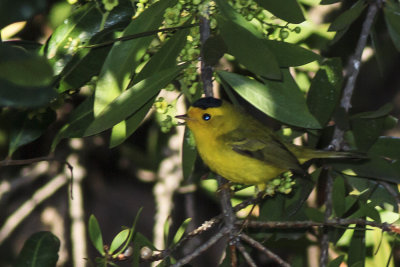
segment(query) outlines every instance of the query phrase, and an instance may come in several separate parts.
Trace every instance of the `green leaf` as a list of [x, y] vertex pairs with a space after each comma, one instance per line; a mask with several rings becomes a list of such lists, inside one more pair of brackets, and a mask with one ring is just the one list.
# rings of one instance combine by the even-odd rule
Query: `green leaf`
[[47, 58], [51, 60], [55, 74], [59, 74], [64, 71], [63, 75], [73, 70], [82, 58], [86, 56], [91, 50], [87, 48], [79, 47], [100, 40], [99, 36], [105, 35], [112, 31], [124, 26], [130, 21], [133, 14], [133, 9], [129, 0], [120, 0], [120, 4], [108, 14], [107, 18], [103, 21], [104, 15], [98, 8], [98, 3], [92, 2], [87, 3], [79, 7], [70, 15], [66, 21], [55, 30], [47, 43], [45, 53]]
[[133, 267], [137, 267], [142, 266], [139, 264], [140, 258], [140, 254], [141, 256], [140, 250], [145, 246], [146, 246], [153, 250], [157, 250], [156, 249], [151, 241], [148, 240], [145, 236], [138, 232], [138, 233], [135, 234], [134, 239], [133, 245], [134, 247], [132, 258], [132, 265]]
[[60, 242], [58, 238], [50, 232], [43, 231], [32, 234], [25, 242], [23, 248], [18, 256], [14, 267], [51, 267], [56, 266], [58, 259], [58, 253], [60, 246]]
[[[238, 13], [227, 3], [221, 0], [216, 0], [217, 3], [223, 16], [217, 16], [218, 25], [220, 30], [220, 34], [228, 48], [228, 52], [234, 56], [238, 62], [244, 65], [247, 69], [256, 74], [271, 79], [280, 79], [281, 75], [278, 63], [273, 53], [269, 49], [261, 32], [260, 32], [249, 22]], [[247, 53], [250, 49], [253, 53]]]
[[298, 45], [286, 42], [279, 41], [273, 40], [265, 40], [265, 43], [268, 47], [274, 56], [275, 56], [279, 66], [282, 67], [300, 66], [317, 60], [321, 60], [321, 56], [309, 50]]
[[[131, 77], [153, 38], [153, 36], [150, 36], [124, 41], [115, 42], [106, 59], [99, 75], [95, 93], [94, 112], [95, 118], [116, 98], [127, 88]], [[167, 0], [165, 1], [160, 1], [152, 5], [131, 22], [124, 30], [122, 37], [157, 29], [160, 26], [163, 19], [163, 14], [166, 8], [175, 4], [177, 0]]]
[[115, 236], [110, 246], [109, 253], [109, 254], [113, 254], [115, 250], [119, 248], [127, 239], [130, 233], [130, 229], [124, 229]]
[[337, 217], [341, 217], [346, 211], [346, 207], [345, 202], [346, 192], [344, 179], [340, 176], [336, 176], [334, 180], [333, 186], [332, 197], [333, 202], [332, 200], [334, 210]]
[[94, 215], [92, 214], [89, 219], [89, 223], [88, 227], [89, 235], [91, 241], [93, 245], [102, 256], [105, 256], [104, 245], [101, 230], [98, 222]]
[[12, 83], [6, 80], [0, 79], [0, 107], [25, 108], [36, 108], [48, 105], [50, 101], [57, 97], [57, 93], [52, 87], [48, 86], [30, 87], [32, 86], [19, 86]]
[[39, 114], [32, 118], [29, 118], [29, 112], [19, 112], [12, 115], [12, 123], [10, 135], [9, 150], [8, 155], [11, 156], [18, 148], [35, 140], [40, 137], [47, 128], [56, 118], [56, 114], [53, 110], [49, 109], [44, 113]]
[[47, 5], [47, 1], [43, 0], [21, 0], [17, 1], [11, 0], [0, 0], [0, 29], [14, 22], [22, 21], [26, 20], [30, 18], [37, 13], [41, 12], [45, 10]]
[[112, 128], [112, 134], [110, 138], [110, 143], [109, 147], [112, 148], [117, 146], [121, 144], [131, 135], [136, 131], [151, 108], [156, 98], [156, 96], [149, 100], [141, 107], [135, 112], [126, 119], [126, 121], [119, 123]]
[[208, 38], [202, 47], [202, 53], [204, 60], [206, 64], [211, 66], [215, 66], [223, 56], [228, 50], [228, 49], [224, 41], [220, 35], [215, 35]]
[[344, 255], [341, 255], [339, 256], [333, 260], [329, 262], [328, 267], [340, 267], [342, 263], [343, 262], [345, 257]]
[[392, 103], [387, 103], [377, 110], [373, 111], [358, 113], [352, 116], [351, 119], [359, 119], [357, 118], [364, 119], [374, 119], [382, 117], [388, 115], [392, 111], [394, 107]]
[[390, 0], [389, 0], [387, 1], [386, 1], [383, 9], [384, 13], [384, 17], [387, 25], [390, 36], [397, 50], [400, 51], [400, 7], [398, 3], [394, 1]]
[[180, 241], [188, 226], [192, 219], [193, 218], [188, 218], [184, 220], [184, 221], [178, 229], [175, 234], [173, 239], [172, 244], [176, 244]]
[[396, 137], [386, 136], [380, 136], [376, 141], [370, 148], [368, 152], [368, 153], [382, 156], [390, 158], [399, 160], [400, 158], [400, 138]]
[[308, 219], [313, 221], [316, 222], [324, 222], [324, 213], [315, 208], [306, 207], [305, 212], [307, 216]]
[[151, 99], [155, 97], [163, 87], [164, 87], [174, 79], [186, 65], [182, 65], [177, 67], [168, 69], [158, 72], [151, 76], [139, 82], [124, 92], [108, 105], [104, 109], [87, 128], [84, 135], [87, 136], [98, 133], [110, 128], [137, 111]]
[[[364, 266], [366, 255], [365, 233], [365, 226], [362, 226], [358, 225], [357, 227], [358, 229], [354, 230], [349, 247], [348, 256], [347, 262], [348, 266], [352, 266], [357, 263], [360, 262], [363, 264], [360, 266]], [[360, 228], [361, 228], [361, 230], [357, 230]]]
[[[164, 69], [170, 68], [176, 65], [176, 60], [179, 54], [186, 43], [186, 38], [190, 31], [188, 28], [179, 31], [165, 43], [155, 55], [154, 54], [143, 68], [133, 79], [131, 84], [135, 84], [140, 81]], [[136, 130], [143, 119], [148, 112], [154, 102], [155, 98], [150, 100], [140, 109], [133, 115], [126, 120], [114, 126], [112, 132], [110, 140], [110, 148], [115, 147], [123, 142]]]
[[240, 75], [223, 71], [218, 71], [217, 73], [220, 78], [234, 89], [238, 94], [260, 110], [273, 118], [290, 125], [307, 128], [317, 129], [321, 127], [316, 119], [311, 114], [308, 109], [304, 96], [290, 74], [286, 69], [283, 73], [283, 81], [277, 81], [265, 80], [265, 85], [253, 79]]
[[336, 107], [338, 104], [340, 99], [342, 88], [343, 77], [342, 76], [342, 67], [340, 59], [336, 58], [332, 58], [327, 60], [323, 63], [311, 82], [310, 88], [307, 97], [307, 104], [311, 112], [319, 122], [322, 125], [326, 125], [332, 117]]
[[301, 8], [299, 4], [296, 0], [283, 0], [279, 1], [273, 0], [256, 0], [257, 3], [264, 8], [269, 11], [276, 16], [286, 21], [291, 23], [298, 24], [306, 20], [304, 16]]
[[364, 160], [352, 161], [347, 160], [340, 163], [339, 162], [334, 162], [330, 163], [334, 168], [334, 169], [343, 173], [351, 176], [355, 176], [371, 178], [376, 180], [389, 181], [387, 182], [399, 183], [400, 179], [400, 170], [399, 165], [394, 162], [390, 162], [380, 157], [372, 155], [367, 155], [369, 156], [368, 160]]
[[343, 30], [350, 26], [361, 14], [364, 9], [367, 5], [366, 4], [363, 0], [358, 0], [351, 8], [342, 13], [333, 21], [328, 30], [329, 31], [338, 31]]
[[120, 250], [120, 251], [115, 254], [117, 256], [122, 253], [125, 252], [128, 247], [128, 246], [132, 241], [135, 235], [136, 226], [143, 208], [141, 207], [138, 211], [136, 215], [133, 223], [131, 229], [130, 227], [129, 235], [126, 240], [125, 244], [124, 245]]
[[17, 46], [9, 45], [6, 43], [0, 43], [0, 78], [8, 81], [18, 86], [34, 87], [45, 86], [49, 86], [53, 77], [53, 72], [51, 66], [44, 57], [28, 52], [24, 48]]
[[182, 146], [182, 164], [183, 176], [185, 180], [188, 180], [193, 171], [194, 167], [197, 157], [197, 151], [194, 142], [194, 138], [192, 134], [188, 128], [185, 128], [184, 138]]
[[351, 125], [357, 147], [360, 151], [367, 151], [375, 142], [379, 136], [383, 133], [385, 121], [384, 117], [373, 119], [357, 119], [351, 120]]
[[54, 151], [56, 147], [61, 140], [65, 138], [82, 137], [84, 136], [85, 131], [90, 123], [93, 122], [94, 118], [93, 112], [94, 94], [85, 99], [78, 107], [73, 110], [69, 117], [68, 122], [57, 134], [53, 141], [51, 148], [51, 151]]

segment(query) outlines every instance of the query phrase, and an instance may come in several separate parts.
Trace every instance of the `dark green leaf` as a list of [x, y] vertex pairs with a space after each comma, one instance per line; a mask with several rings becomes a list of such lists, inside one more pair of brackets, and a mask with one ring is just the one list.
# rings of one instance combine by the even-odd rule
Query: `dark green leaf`
[[[257, 30], [254, 26], [233, 9], [229, 4], [222, 0], [218, 0], [217, 3], [222, 15], [217, 17], [218, 24], [221, 36], [228, 48], [228, 52], [234, 56], [238, 62], [242, 64], [253, 73], [271, 79], [280, 79], [281, 77], [279, 66], [275, 57], [269, 49], [261, 32]], [[250, 49], [253, 53], [247, 53]]]
[[14, 267], [51, 267], [56, 266], [58, 259], [58, 253], [60, 246], [60, 242], [58, 238], [50, 232], [37, 232], [32, 235], [26, 240], [22, 249], [15, 263]]
[[341, 1], [342, 0], [321, 0], [320, 5], [327, 5], [337, 3]]
[[324, 213], [319, 210], [315, 208], [306, 207], [305, 212], [307, 216], [308, 219], [315, 222], [324, 222], [325, 215], [324, 214]]
[[400, 159], [400, 138], [396, 137], [386, 136], [380, 136], [376, 141], [371, 147], [368, 152], [369, 153], [386, 157], [393, 159]]
[[13, 122], [11, 127], [9, 149], [8, 155], [11, 156], [19, 147], [29, 143], [39, 138], [42, 134], [52, 122], [56, 119], [56, 115], [54, 111], [48, 108], [45, 113], [41, 113], [32, 118], [29, 118], [29, 112], [19, 112], [12, 115], [12, 120]]
[[[352, 265], [358, 262], [365, 263], [366, 253], [365, 234], [365, 226], [362, 226], [358, 225], [357, 228], [364, 228], [364, 229], [358, 230], [354, 230], [351, 241], [349, 247], [348, 257], [347, 262], [348, 266], [354, 266]], [[360, 265], [364, 267], [364, 264]]]
[[172, 240], [173, 244], [177, 244], [181, 239], [187, 228], [192, 219], [191, 218], [187, 218], [181, 225], [176, 232]]
[[0, 43], [0, 78], [8, 81], [18, 86], [36, 87], [43, 86], [48, 86], [51, 82], [53, 75], [52, 68], [45, 58], [29, 52], [21, 47], [9, 45], [6, 43]]
[[344, 255], [340, 255], [342, 256], [339, 256], [330, 262], [329, 261], [328, 267], [340, 267], [342, 263], [344, 260], [345, 256]]
[[372, 111], [360, 113], [354, 115], [350, 118], [353, 119], [359, 118], [362, 119], [373, 119], [382, 117], [388, 115], [392, 111], [394, 107], [392, 103], [387, 103], [377, 110], [376, 111]]
[[[170, 68], [176, 65], [176, 59], [186, 43], [186, 38], [189, 33], [190, 29], [182, 29], [167, 41], [155, 55], [154, 54], [143, 68], [132, 80], [131, 84], [135, 84], [140, 81], [164, 69]], [[135, 131], [151, 107], [155, 99], [156, 98], [150, 100], [141, 108], [126, 120], [114, 126], [112, 132], [110, 140], [110, 147], [115, 147], [123, 142]]]
[[103, 29], [101, 25], [103, 22], [103, 15], [98, 8], [98, 3], [92, 2], [87, 3], [81, 6], [74, 11], [63, 24], [56, 29], [49, 40], [45, 51], [47, 58], [51, 60], [54, 70], [57, 75], [61, 73], [68, 63], [72, 63], [68, 67], [66, 72], [70, 72], [79, 62], [91, 50], [87, 48], [81, 48], [80, 46], [89, 44], [90, 41], [98, 41], [97, 35], [103, 35], [119, 27], [124, 26], [130, 21], [133, 13], [131, 2], [127, 0], [120, 0], [120, 4], [109, 13], [104, 23]]
[[113, 127], [112, 132], [110, 139], [110, 143], [109, 147], [112, 148], [117, 146], [121, 144], [131, 135], [136, 131], [151, 108], [156, 98], [155, 96], [149, 100], [141, 107], [124, 121], [120, 123]]
[[273, 40], [265, 40], [266, 45], [268, 46], [270, 50], [275, 56], [278, 63], [280, 67], [284, 67], [299, 66], [321, 59], [321, 56], [309, 50], [298, 45], [286, 42], [279, 41]]
[[0, 0], [0, 29], [1, 29], [11, 23], [26, 20], [30, 18], [37, 13], [44, 11], [46, 7], [47, 1], [45, 0], [21, 0], [17, 1], [13, 0]]
[[330, 26], [328, 30], [329, 31], [337, 31], [346, 29], [349, 26], [359, 17], [366, 6], [365, 2], [363, 0], [359, 0], [349, 9], [339, 15], [333, 22]]
[[138, 233], [135, 234], [133, 242], [134, 249], [133, 252], [132, 261], [132, 265], [133, 267], [137, 267], [141, 266], [139, 263], [141, 257], [139, 256], [141, 255], [140, 251], [142, 248], [142, 247], [146, 246], [150, 249], [154, 251], [156, 249], [155, 248], [152, 242], [148, 240], [145, 236], [138, 232]]
[[111, 244], [109, 249], [109, 253], [112, 254], [126, 241], [129, 235], [130, 231], [130, 229], [124, 229], [115, 236]]
[[206, 64], [212, 66], [216, 65], [219, 61], [222, 56], [228, 51], [228, 49], [224, 41], [220, 35], [216, 35], [209, 38], [208, 38], [202, 47], [202, 53], [204, 60]]
[[317, 129], [321, 127], [316, 119], [311, 114], [308, 109], [304, 96], [290, 74], [286, 69], [283, 73], [283, 81], [277, 81], [265, 80], [265, 85], [253, 79], [240, 75], [223, 71], [217, 71], [218, 75], [222, 80], [228, 84], [241, 96], [257, 108], [273, 118], [287, 124], [300, 127]]
[[305, 19], [302, 10], [300, 6], [296, 0], [284, 0], [280, 1], [272, 0], [256, 0], [257, 3], [264, 8], [269, 11], [276, 16], [288, 22], [298, 24], [304, 21]]
[[101, 255], [105, 255], [103, 240], [101, 230], [98, 222], [94, 215], [92, 214], [89, 219], [88, 230], [90, 239], [93, 245]]
[[91, 95], [82, 103], [75, 109], [73, 111], [70, 115], [68, 122], [58, 133], [54, 139], [51, 148], [52, 151], [54, 151], [56, 147], [61, 140], [65, 138], [82, 137], [84, 136], [85, 131], [90, 123], [94, 121], [93, 109], [94, 97], [95, 96]]
[[344, 173], [348, 175], [355, 176], [371, 178], [376, 180], [389, 181], [387, 182], [399, 183], [400, 179], [400, 172], [399, 165], [394, 162], [390, 162], [380, 157], [377, 157], [372, 155], [368, 155], [369, 159], [365, 160], [361, 160], [349, 162], [350, 161], [346, 160], [348, 162], [338, 163], [340, 162], [334, 163], [332, 162], [331, 164], [335, 169]]
[[[126, 89], [130, 81], [130, 79], [141, 59], [144, 55], [148, 47], [154, 36], [149, 36], [125, 41], [120, 41], [115, 43], [109, 53], [100, 72], [95, 92], [94, 113], [96, 117], [116, 98]], [[158, 29], [163, 19], [163, 14], [166, 8], [175, 4], [177, 0], [167, 0], [165, 1], [160, 1], [152, 5], [131, 22], [124, 30], [122, 37], [144, 32]]]
[[164, 70], [156, 73], [148, 78], [144, 79], [125, 91], [107, 106], [104, 109], [87, 128], [84, 135], [87, 136], [98, 133], [110, 128], [139, 110], [144, 105], [151, 99], [155, 97], [163, 87], [164, 87], [174, 79], [186, 65], [182, 65], [177, 67]]
[[186, 127], [184, 135], [184, 140], [182, 146], [182, 164], [183, 176], [185, 180], [188, 180], [194, 168], [197, 156], [197, 152], [196, 148], [194, 144], [194, 138], [192, 134]]
[[387, 27], [392, 40], [397, 50], [400, 51], [400, 7], [397, 1], [389, 0], [387, 1], [386, 1], [383, 9], [384, 11], [384, 15]]
[[333, 189], [332, 194], [332, 201], [334, 210], [337, 217], [341, 217], [346, 211], [345, 199], [346, 195], [346, 190], [344, 180], [341, 176], [336, 176], [334, 179]]
[[367, 151], [374, 144], [377, 139], [383, 132], [384, 128], [385, 118], [381, 117], [382, 118], [370, 119], [357, 119], [351, 120], [351, 125], [357, 147], [360, 151]]
[[23, 86], [19, 86], [2, 79], [0, 79], [0, 107], [26, 108], [35, 108], [44, 106], [57, 97], [57, 93], [52, 87], [48, 86], [33, 87]]
[[311, 113], [314, 115], [321, 125], [326, 125], [331, 118], [338, 103], [340, 99], [343, 79], [342, 74], [342, 67], [340, 59], [336, 58], [332, 58], [327, 60], [323, 63], [313, 79], [308, 93], [307, 99], [307, 103]]

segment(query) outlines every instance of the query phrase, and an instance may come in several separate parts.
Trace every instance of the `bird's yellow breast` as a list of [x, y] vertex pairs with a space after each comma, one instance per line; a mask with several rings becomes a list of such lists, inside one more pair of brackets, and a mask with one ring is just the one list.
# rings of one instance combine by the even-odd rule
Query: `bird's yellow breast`
[[286, 170], [267, 164], [259, 160], [237, 153], [228, 145], [223, 142], [216, 136], [210, 136], [209, 134], [203, 135], [200, 133], [195, 133], [195, 137], [198, 151], [203, 160], [209, 167], [213, 171], [231, 181], [244, 184], [263, 184]]

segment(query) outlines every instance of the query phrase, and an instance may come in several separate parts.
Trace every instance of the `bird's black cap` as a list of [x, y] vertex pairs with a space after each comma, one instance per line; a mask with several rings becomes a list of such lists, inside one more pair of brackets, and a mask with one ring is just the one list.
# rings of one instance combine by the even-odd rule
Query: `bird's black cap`
[[204, 110], [208, 108], [219, 107], [222, 105], [222, 100], [211, 97], [204, 97], [206, 98], [201, 98], [196, 101], [192, 104], [193, 107], [197, 107], [202, 109]]

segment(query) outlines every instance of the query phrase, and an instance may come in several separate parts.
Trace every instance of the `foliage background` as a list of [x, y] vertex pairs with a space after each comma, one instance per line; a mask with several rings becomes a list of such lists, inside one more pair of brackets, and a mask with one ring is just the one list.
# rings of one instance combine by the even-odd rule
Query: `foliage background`
[[[85, 231], [90, 215], [94, 214], [99, 222], [103, 240], [109, 245], [123, 226], [131, 226], [139, 210], [143, 207], [135, 228], [158, 248], [173, 241], [173, 234], [187, 217], [193, 217], [187, 229], [192, 230], [220, 212], [216, 183], [199, 179], [206, 173], [198, 161], [193, 176], [194, 150], [185, 137], [183, 175], [180, 171], [183, 128], [176, 128], [172, 116], [184, 113], [184, 102], [177, 92], [183, 93], [187, 105], [199, 97], [203, 90], [197, 70], [200, 44], [205, 47], [203, 56], [218, 72], [217, 78], [224, 88], [218, 92], [226, 98], [233, 95], [247, 110], [277, 129], [283, 124], [292, 125], [291, 138], [308, 131], [307, 145], [325, 148], [332, 139], [332, 116], [337, 124], [351, 125], [345, 137], [350, 147], [365, 152], [373, 152], [392, 159], [392, 165], [378, 160], [359, 169], [352, 163], [337, 163], [336, 170], [352, 169], [361, 179], [335, 174], [333, 201], [334, 215], [346, 218], [370, 218], [375, 222], [397, 220], [399, 166], [396, 162], [399, 155], [398, 127], [396, 119], [400, 114], [399, 89], [400, 6], [397, 1], [323, 1], [326, 5], [313, 1], [299, 1], [306, 21], [298, 25], [303, 19], [295, 1], [288, 1], [283, 14], [280, 6], [268, 5], [271, 1], [255, 1], [280, 19], [259, 7], [252, 9], [249, 1], [232, 1], [235, 11], [224, 1], [217, 1], [220, 16], [211, 16], [212, 39], [206, 44], [201, 42], [199, 29], [194, 27], [156, 35], [152, 35], [97, 47], [85, 47], [123, 36], [129, 36], [165, 27], [172, 27], [198, 22], [207, 2], [178, 1], [189, 10], [181, 19], [174, 1], [162, 0], [152, 12], [141, 13], [133, 26], [130, 18], [150, 2], [144, 1], [82, 1], [73, 5], [65, 1], [10, 1], [1, 1], [0, 23], [2, 42], [0, 48], [0, 144], [1, 166], [0, 203], [0, 265], [8, 266], [15, 262], [26, 240], [37, 231], [50, 231], [62, 241], [57, 261], [60, 266], [82, 266], [87, 263], [82, 257], [94, 262], [102, 246], [92, 246], [89, 237], [94, 226]], [[381, 235], [379, 231], [369, 231], [367, 240], [349, 231], [330, 251], [331, 266], [337, 266], [343, 260], [349, 266], [378, 265], [387, 261], [393, 249], [393, 262], [398, 262], [398, 247], [393, 236]], [[315, 236], [296, 230], [286, 233], [255, 229], [247, 232], [295, 266], [318, 266], [320, 246]], [[350, 118], [338, 109], [342, 85], [340, 74], [354, 52], [369, 6], [379, 2], [379, 11], [370, 34], [353, 96]], [[260, 221], [319, 219], [324, 216], [326, 201], [323, 180], [318, 169], [312, 174], [318, 188], [295, 218], [288, 218], [288, 207], [276, 208], [298, 200], [282, 194], [263, 202], [260, 208]], [[216, 265], [226, 245], [221, 241], [193, 264], [199, 266]], [[297, 44], [284, 50], [282, 44], [269, 43], [272, 54], [249, 47], [249, 41], [259, 42], [254, 36]], [[174, 253], [174, 258], [178, 260], [221, 230], [217, 228]], [[270, 81], [288, 73], [278, 67], [289, 68], [299, 88]], [[267, 22], [257, 33], [236, 12], [248, 19]], [[69, 173], [65, 160], [74, 168], [73, 200], [70, 195]], [[164, 243], [165, 221], [170, 213], [171, 227], [169, 241]], [[271, 263], [265, 255], [252, 252], [252, 256], [258, 264]], [[253, 195], [251, 188], [232, 200], [236, 203]], [[296, 92], [307, 93], [308, 109], [296, 96]], [[266, 95], [260, 81], [280, 92]], [[57, 245], [52, 236], [42, 235], [52, 248]], [[199, 185], [193, 193], [183, 194], [192, 184]], [[143, 236], [135, 244], [152, 246]], [[339, 238], [344, 232], [337, 228], [332, 239]], [[190, 61], [189, 65], [175, 67], [177, 61]], [[257, 107], [274, 119], [267, 118], [247, 102]], [[325, 127], [315, 131], [315, 120]], [[122, 266], [130, 266], [133, 262], [117, 262]], [[345, 68], [345, 77], [351, 76], [351, 70]], [[118, 122], [128, 118], [127, 127]], [[297, 50], [299, 44], [310, 50]], [[152, 113], [142, 121], [151, 106]], [[267, 107], [268, 97], [275, 97]], [[189, 14], [198, 14], [192, 21]], [[389, 183], [390, 191], [381, 181]], [[236, 76], [223, 70], [235, 72]], [[162, 88], [159, 98], [153, 103]]]

